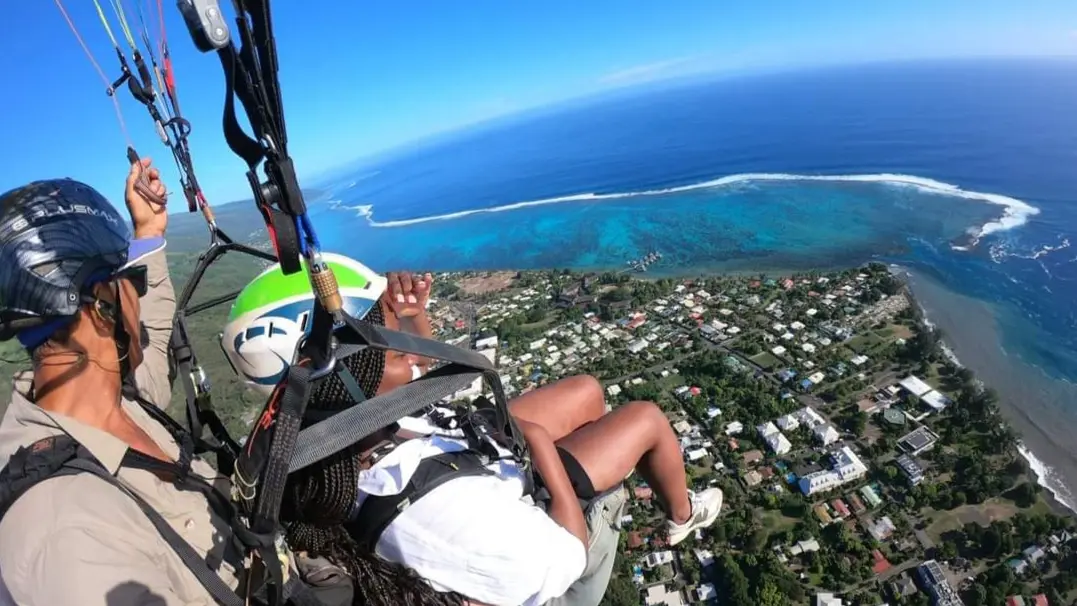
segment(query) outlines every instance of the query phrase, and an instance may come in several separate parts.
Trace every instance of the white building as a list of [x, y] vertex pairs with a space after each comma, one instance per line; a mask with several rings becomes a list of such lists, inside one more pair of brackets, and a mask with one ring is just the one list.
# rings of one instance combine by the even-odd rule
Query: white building
[[768, 422], [758, 426], [757, 431], [761, 437], [766, 438], [771, 435], [780, 433], [778, 427], [772, 422]]
[[801, 477], [798, 484], [802, 493], [809, 496], [815, 494], [825, 492], [840, 486], [842, 483], [840, 476], [832, 470], [821, 470]]
[[498, 338], [495, 334], [494, 336], [478, 339], [475, 344], [475, 349], [480, 350], [480, 349], [495, 348], [498, 346], [499, 342]]
[[932, 390], [920, 396], [921, 402], [925, 404], [937, 412], [941, 412], [950, 403], [949, 399], [938, 391]]
[[926, 383], [914, 375], [911, 375], [903, 379], [899, 383], [901, 387], [913, 395], [919, 397], [932, 390], [931, 386]]
[[794, 412], [802, 424], [810, 428], [814, 428], [816, 426], [824, 423], [823, 419], [814, 409], [809, 406], [805, 407]]
[[827, 446], [837, 441], [840, 437], [839, 432], [832, 426], [828, 424], [821, 424], [812, 429], [816, 438], [823, 446]]
[[691, 593], [694, 602], [705, 602], [713, 600], [717, 600], [717, 593], [714, 585], [710, 583], [703, 583], [696, 587]]
[[478, 352], [481, 355], [487, 358], [490, 362], [496, 366], [497, 349], [491, 349], [484, 349]]
[[834, 466], [834, 470], [841, 476], [843, 483], [851, 482], [859, 479], [867, 474], [867, 467], [850, 447], [845, 446], [833, 454]]
[[783, 431], [792, 431], [799, 427], [800, 423], [797, 417], [792, 412], [779, 418], [776, 423], [779, 428]]
[[670, 588], [663, 584], [649, 586], [646, 591], [645, 600], [647, 606], [681, 606], [684, 604], [681, 592]]
[[775, 454], [780, 455], [787, 453], [792, 449], [791, 443], [789, 441], [781, 432], [768, 435], [765, 438], [766, 443]]
[[544, 337], [543, 339], [539, 339], [530, 343], [528, 348], [533, 351], [542, 348], [546, 345], [547, 340]]
[[707, 453], [706, 449], [702, 448], [696, 448], [698, 449], [689, 450], [685, 452], [688, 461], [692, 462], [700, 460], [706, 457]]
[[725, 434], [731, 436], [739, 434], [743, 431], [743, 424], [738, 421], [732, 421], [725, 426]]
[[665, 551], [653, 552], [646, 555], [644, 559], [644, 565], [648, 568], [653, 568], [673, 562], [674, 557], [672, 551], [666, 550]]
[[646, 340], [640, 339], [627, 344], [629, 345], [627, 347], [630, 352], [634, 354], [638, 353], [642, 351], [646, 348], [648, 344]]
[[849, 447], [846, 446], [833, 454], [833, 466], [830, 470], [818, 471], [800, 478], [799, 487], [806, 496], [827, 491], [862, 478], [867, 472], [867, 467]]

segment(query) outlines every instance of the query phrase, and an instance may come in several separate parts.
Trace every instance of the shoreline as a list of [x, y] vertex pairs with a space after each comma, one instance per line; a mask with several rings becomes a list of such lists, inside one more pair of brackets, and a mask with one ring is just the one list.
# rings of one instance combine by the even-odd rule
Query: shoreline
[[[1056, 413], [1053, 420], [1036, 422], [1034, 411], [1023, 408], [1013, 403], [1020, 400], [1031, 408], [1046, 408], [1047, 401], [1037, 402], [1033, 390], [1019, 395], [1021, 383], [1007, 380], [992, 380], [1001, 365], [1008, 366], [1012, 376], [1021, 374], [1020, 361], [1012, 359], [999, 345], [997, 319], [986, 303], [954, 292], [924, 275], [904, 266], [890, 265], [891, 270], [905, 282], [926, 323], [942, 330], [945, 355], [956, 365], [970, 368], [983, 383], [999, 392], [999, 408], [1006, 422], [1018, 432], [1020, 439], [1018, 448], [1036, 482], [1044, 491], [1043, 495], [1055, 512], [1070, 516], [1077, 515], [1077, 496], [1072, 487], [1077, 486], [1077, 454], [1063, 447], [1059, 440], [1050, 435], [1044, 427], [1066, 422], [1073, 428], [1075, 422]], [[994, 341], [994, 353], [987, 349], [985, 341]], [[958, 352], [967, 354], [962, 359]]]

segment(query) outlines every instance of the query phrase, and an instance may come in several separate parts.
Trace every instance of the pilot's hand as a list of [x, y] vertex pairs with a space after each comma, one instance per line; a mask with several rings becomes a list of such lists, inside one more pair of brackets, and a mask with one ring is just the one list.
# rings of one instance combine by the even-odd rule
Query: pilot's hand
[[391, 272], [387, 274], [388, 287], [386, 293], [386, 300], [390, 308], [398, 318], [410, 318], [425, 312], [429, 300], [433, 278], [432, 274], [414, 275], [408, 272]]
[[132, 164], [126, 180], [125, 201], [131, 217], [136, 238], [164, 236], [168, 219], [167, 210], [163, 203], [166, 195], [166, 190], [158, 169], [153, 168], [151, 158], [142, 158]]

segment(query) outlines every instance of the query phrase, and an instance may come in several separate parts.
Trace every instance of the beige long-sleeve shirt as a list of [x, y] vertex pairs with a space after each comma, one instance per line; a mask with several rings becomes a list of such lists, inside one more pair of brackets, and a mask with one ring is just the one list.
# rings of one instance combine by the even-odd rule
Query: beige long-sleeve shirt
[[[21, 606], [112, 606], [209, 605], [215, 602], [152, 525], [135, 501], [113, 486], [87, 473], [49, 479], [28, 490], [11, 508], [0, 523], [0, 575], [11, 597]], [[12, 401], [0, 425], [0, 467], [5, 466], [15, 450], [46, 437], [67, 434], [86, 447], [101, 464], [160, 513], [171, 526], [202, 555], [208, 555], [227, 584], [236, 586], [235, 567], [240, 561], [230, 541], [227, 523], [212, 511], [202, 493], [181, 490], [145, 471], [119, 466], [128, 446], [113, 436], [67, 416], [46, 412], [29, 400], [31, 374], [17, 376]], [[168, 367], [168, 349], [175, 298], [163, 250], [147, 258], [149, 289], [141, 301], [141, 318], [150, 337], [144, 360], [136, 372], [137, 383], [144, 398], [165, 409], [171, 394]], [[148, 416], [137, 403], [125, 400], [122, 404], [132, 419], [171, 457], [177, 457], [179, 448], [167, 430]], [[227, 495], [228, 485], [205, 461], [195, 460], [191, 471], [217, 484]]]

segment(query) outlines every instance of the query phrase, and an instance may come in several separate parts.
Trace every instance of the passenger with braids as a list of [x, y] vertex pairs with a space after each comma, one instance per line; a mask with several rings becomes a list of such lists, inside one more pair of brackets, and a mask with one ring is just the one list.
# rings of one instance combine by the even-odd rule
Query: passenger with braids
[[[384, 525], [371, 533], [363, 515], [381, 500], [405, 494], [430, 466], [424, 464], [471, 448], [461, 429], [436, 421], [440, 414], [405, 418], [359, 441], [353, 447], [290, 476], [281, 513], [291, 547], [342, 567], [362, 588], [365, 574], [382, 574], [364, 554], [407, 567], [407, 574], [394, 569], [383, 578], [417, 600], [430, 595], [411, 582], [419, 575], [451, 604], [463, 598], [490, 605], [597, 604], [601, 592], [585, 601], [558, 601], [588, 568], [589, 529], [581, 503], [619, 486], [635, 468], [650, 485], [667, 512], [670, 544], [676, 544], [715, 521], [722, 503], [721, 491], [714, 488], [695, 493], [689, 491], [678, 441], [662, 411], [652, 402], [632, 402], [606, 414], [601, 387], [592, 377], [570, 377], [524, 394], [510, 403], [510, 411], [527, 441], [539, 483], [548, 497], [540, 508], [528, 492], [524, 473], [510, 456], [494, 460], [478, 473], [456, 475], [401, 503]], [[230, 359], [252, 386], [280, 371], [281, 351], [295, 350], [296, 336], [286, 326], [303, 313], [303, 303], [285, 298], [274, 304], [261, 276], [239, 296], [263, 301], [262, 311], [231, 321], [221, 340]], [[410, 354], [367, 349], [338, 360], [357, 384], [348, 385], [340, 372], [322, 381], [313, 392], [307, 409], [314, 421], [353, 406], [357, 399], [385, 394], [422, 375], [429, 361]], [[426, 336], [430, 334], [425, 311], [432, 276], [388, 275], [388, 289], [375, 303], [353, 303], [365, 321]], [[276, 335], [274, 364], [257, 364], [255, 356]]]
[[[360, 469], [358, 451], [354, 447], [331, 456], [289, 477], [282, 512], [288, 543], [293, 549], [319, 561], [322, 573], [349, 575], [356, 581], [356, 604], [394, 606], [458, 606], [464, 602], [460, 596], [436, 591], [414, 572], [398, 564], [387, 561], [360, 547], [343, 527], [354, 504]], [[366, 393], [376, 393], [376, 379], [384, 368], [385, 355], [376, 355], [369, 349], [351, 358], [360, 387]], [[311, 400], [311, 408], [326, 412], [340, 411], [339, 405], [348, 401], [346, 388], [339, 379], [333, 377], [320, 384]], [[383, 323], [381, 308], [375, 304], [367, 316], [369, 322]]]

